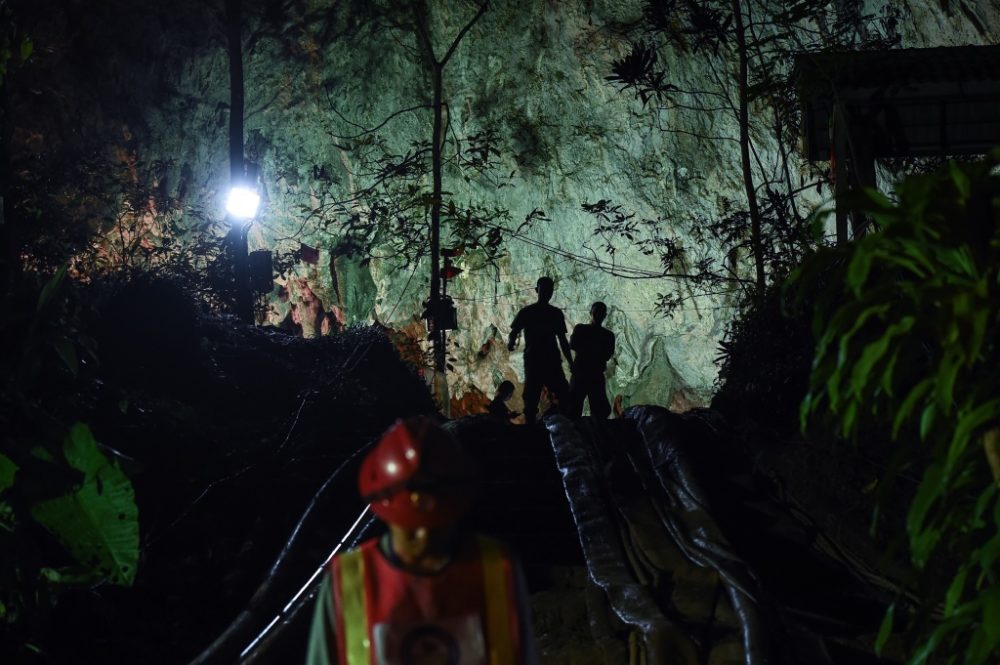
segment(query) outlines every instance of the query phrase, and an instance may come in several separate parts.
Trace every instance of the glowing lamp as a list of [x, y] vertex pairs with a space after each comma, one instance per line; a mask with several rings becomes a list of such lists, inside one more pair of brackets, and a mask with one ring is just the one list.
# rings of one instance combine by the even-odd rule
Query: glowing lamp
[[226, 205], [226, 211], [236, 219], [251, 219], [256, 215], [260, 200], [259, 194], [254, 190], [248, 187], [240, 186], [231, 188]]

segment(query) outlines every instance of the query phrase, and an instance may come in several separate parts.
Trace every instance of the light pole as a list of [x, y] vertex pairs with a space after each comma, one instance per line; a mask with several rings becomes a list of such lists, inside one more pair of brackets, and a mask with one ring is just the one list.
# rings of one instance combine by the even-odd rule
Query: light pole
[[234, 265], [235, 306], [240, 319], [246, 323], [253, 323], [252, 300], [250, 284], [247, 237], [252, 220], [256, 214], [260, 199], [256, 186], [256, 177], [248, 177], [244, 154], [244, 83], [242, 53], [242, 0], [226, 0], [227, 36], [227, 47], [230, 69], [230, 89], [231, 93], [229, 139], [230, 167], [230, 190], [226, 204], [227, 218], [230, 223], [229, 239]]
[[226, 209], [230, 227], [229, 239], [233, 256], [235, 287], [235, 304], [238, 316], [244, 323], [252, 323], [253, 319], [248, 252], [248, 234], [259, 205], [260, 198], [255, 188], [250, 187], [248, 182], [235, 182], [230, 190], [227, 200]]

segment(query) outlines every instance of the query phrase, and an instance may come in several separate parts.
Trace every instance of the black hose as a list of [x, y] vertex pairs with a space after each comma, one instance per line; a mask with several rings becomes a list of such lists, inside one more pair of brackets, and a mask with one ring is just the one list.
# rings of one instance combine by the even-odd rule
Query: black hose
[[[345, 469], [358, 466], [363, 456], [371, 446], [370, 442], [357, 451], [337, 467], [315, 493], [268, 572], [264, 580], [251, 597], [246, 607], [212, 643], [191, 661], [189, 665], [212, 665], [237, 662], [243, 649], [260, 634], [269, 620], [280, 614], [289, 597], [297, 590], [292, 587], [295, 574], [309, 568], [309, 564], [297, 559], [291, 555], [301, 541], [301, 536], [307, 524], [317, 511], [317, 506], [332, 504], [327, 495], [335, 488], [342, 488], [346, 485], [358, 504], [358, 513], [362, 505], [356, 497], [352, 473], [350, 483], [334, 483]], [[318, 567], [322, 562], [313, 561], [310, 565]]]

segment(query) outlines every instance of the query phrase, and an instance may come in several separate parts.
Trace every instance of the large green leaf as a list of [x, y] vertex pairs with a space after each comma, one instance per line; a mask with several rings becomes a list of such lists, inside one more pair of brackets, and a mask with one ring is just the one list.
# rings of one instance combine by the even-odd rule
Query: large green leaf
[[953, 468], [966, 449], [975, 431], [989, 422], [994, 421], [1000, 416], [1000, 398], [988, 401], [973, 408], [964, 405], [958, 414], [958, 422], [948, 449], [946, 460], [946, 473], [950, 474]]
[[88, 427], [79, 422], [73, 427], [64, 444], [64, 454], [70, 465], [84, 473], [84, 482], [70, 494], [36, 504], [32, 510], [32, 516], [56, 537], [75, 559], [90, 572], [94, 581], [103, 580], [114, 584], [131, 585], [137, 569], [139, 538], [138, 512], [131, 483], [118, 466], [110, 461], [101, 453]]
[[964, 363], [963, 354], [954, 346], [948, 348], [938, 367], [937, 377], [936, 396], [938, 410], [944, 415], [950, 415], [954, 399], [954, 387], [957, 380], [959, 371]]
[[[986, 511], [993, 503], [998, 488], [996, 484], [990, 484], [982, 492], [977, 500], [973, 513], [972, 526], [975, 528], [982, 528], [987, 525], [984, 518]], [[1000, 501], [995, 504], [1000, 506]]]
[[985, 655], [988, 656], [991, 651], [993, 651], [1000, 642], [1000, 587], [994, 586], [990, 591], [985, 594], [984, 601], [983, 626], [986, 636]]
[[926, 562], [927, 557], [937, 542], [936, 536], [924, 529], [925, 519], [932, 506], [940, 497], [943, 491], [942, 482], [943, 471], [940, 464], [931, 464], [927, 469], [909, 509], [906, 522], [907, 531], [910, 536], [913, 559], [918, 568], [923, 566]]
[[893, 422], [892, 431], [892, 438], [895, 439], [898, 435], [901, 428], [910, 416], [919, 400], [933, 388], [933, 379], [927, 378], [919, 382], [910, 392], [903, 401], [898, 409]]
[[960, 600], [965, 589], [966, 580], [968, 576], [968, 568], [963, 566], [955, 576], [949, 586], [945, 596], [945, 615], [950, 616], [954, 614]]
[[40, 312], [47, 306], [61, 286], [66, 277], [68, 265], [64, 264], [58, 270], [54, 276], [45, 284], [40, 293], [36, 307], [36, 311]]
[[938, 647], [943, 637], [952, 630], [961, 625], [961, 620], [951, 619], [938, 626], [928, 639], [915, 652], [911, 658], [908, 665], [923, 665]]
[[877, 636], [875, 644], [875, 651], [876, 655], [880, 655], [892, 631], [894, 620], [895, 608], [896, 606], [894, 602], [888, 609], [882, 620]]
[[873, 371], [875, 365], [890, 349], [895, 337], [907, 334], [912, 328], [916, 322], [915, 316], [903, 316], [900, 320], [889, 326], [881, 336], [865, 346], [853, 365], [848, 393], [860, 399], [864, 398], [865, 388], [874, 388]]
[[[978, 563], [984, 571], [990, 571], [995, 570], [997, 563], [1000, 558], [1000, 533], [989, 539], [975, 554]], [[997, 513], [1000, 514], [1000, 505], [999, 503]]]
[[980, 597], [979, 602], [982, 608], [982, 615], [966, 649], [964, 664], [969, 665], [981, 665], [988, 662], [996, 664], [1000, 649], [1000, 587], [994, 586], [983, 593]]
[[8, 457], [0, 453], [0, 494], [13, 485], [16, 473], [19, 467]]
[[971, 194], [971, 184], [968, 176], [956, 162], [947, 162], [948, 173], [952, 180], [959, 195], [958, 200], [959, 204], [965, 204]]

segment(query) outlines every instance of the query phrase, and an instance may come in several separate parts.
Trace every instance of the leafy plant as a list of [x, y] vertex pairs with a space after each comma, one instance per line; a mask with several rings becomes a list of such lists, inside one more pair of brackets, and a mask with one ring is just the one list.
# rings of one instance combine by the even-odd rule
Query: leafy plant
[[636, 95], [642, 102], [644, 107], [651, 99], [665, 97], [669, 92], [680, 90], [675, 86], [665, 83], [666, 72], [657, 69], [658, 54], [656, 49], [653, 45], [637, 42], [632, 45], [632, 51], [620, 60], [612, 63], [612, 75], [606, 76], [605, 79], [620, 86], [622, 90], [634, 89]]
[[[118, 466], [101, 453], [89, 428], [84, 423], [75, 423], [66, 438], [62, 454], [67, 464], [83, 474], [83, 480], [69, 493], [36, 503], [31, 510], [31, 516], [48, 531], [53, 534], [78, 563], [80, 570], [69, 571], [75, 581], [92, 584], [106, 581], [113, 584], [131, 585], [137, 568], [139, 543], [138, 514], [131, 483]], [[67, 574], [61, 573], [58, 579], [65, 579]]]
[[[799, 268], [791, 283], [797, 292], [815, 292], [815, 282], [828, 279], [833, 286], [816, 307], [813, 328], [817, 343], [809, 390], [801, 408], [802, 424], [831, 419], [844, 436], [853, 437], [863, 430], [883, 432], [896, 443], [895, 454], [880, 483], [883, 501], [895, 487], [893, 480], [903, 471], [921, 477], [909, 506], [904, 530], [922, 604], [908, 619], [911, 634], [918, 638], [909, 663], [919, 665], [937, 654], [967, 665], [996, 661], [1000, 654], [1000, 456], [997, 449], [1000, 420], [1000, 242], [1000, 150], [985, 161], [971, 164], [950, 163], [933, 174], [909, 177], [897, 188], [898, 204], [871, 190], [854, 193], [846, 205], [873, 218], [882, 230], [845, 247], [822, 251]], [[888, 613], [879, 640], [879, 648], [886, 642], [898, 609]]]
[[93, 587], [101, 584], [132, 585], [139, 560], [138, 513], [131, 482], [93, 436], [88, 426], [77, 420], [86, 391], [94, 386], [87, 380], [97, 362], [94, 342], [83, 332], [86, 310], [68, 284], [65, 266], [36, 290], [5, 294], [5, 310], [9, 315], [0, 329], [0, 343], [9, 351], [0, 362], [5, 381], [0, 385], [0, 555], [0, 620], [14, 644], [3, 646], [18, 651], [38, 649], [33, 645], [40, 632], [41, 618], [61, 590], [73, 587]]

